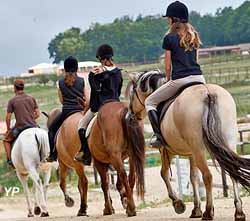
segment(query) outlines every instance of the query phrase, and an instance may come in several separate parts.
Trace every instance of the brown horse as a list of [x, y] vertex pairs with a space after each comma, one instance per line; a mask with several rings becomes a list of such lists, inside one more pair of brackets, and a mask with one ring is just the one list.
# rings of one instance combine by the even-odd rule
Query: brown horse
[[[73, 114], [66, 119], [60, 128], [57, 137], [56, 142], [56, 146], [58, 154], [59, 169], [60, 181], [60, 187], [64, 195], [65, 203], [66, 207], [72, 207], [74, 204], [74, 200], [68, 195], [66, 187], [66, 180], [69, 168], [73, 168], [78, 176], [78, 187], [80, 194], [81, 199], [80, 208], [76, 216], [86, 216], [87, 214], [86, 209], [87, 211], [87, 196], [88, 182], [87, 178], [84, 173], [84, 165], [75, 161], [74, 162], [74, 157], [79, 150], [81, 145], [77, 130], [78, 130], [78, 123], [83, 116], [84, 115], [80, 112]], [[61, 110], [59, 108], [51, 110], [49, 114], [42, 113], [48, 117], [47, 125], [48, 127], [60, 112]]]
[[[184, 212], [184, 205], [173, 190], [169, 178], [169, 166], [174, 155], [178, 155], [189, 156], [191, 160], [190, 173], [192, 182], [194, 189], [194, 208], [190, 217], [202, 217], [203, 220], [212, 220], [214, 216], [214, 210], [212, 192], [212, 175], [208, 167], [206, 160], [206, 150], [209, 152], [213, 159], [217, 161], [222, 169], [231, 177], [233, 183], [235, 211], [235, 220], [239, 221], [246, 220], [242, 207], [242, 203], [238, 189], [238, 182], [245, 187], [250, 187], [250, 160], [241, 157], [236, 154], [237, 132], [236, 107], [232, 96], [224, 89], [218, 85], [209, 84], [205, 85], [198, 85], [187, 88], [170, 106], [168, 110], [163, 117], [161, 123], [161, 131], [164, 138], [169, 145], [160, 149], [162, 161], [161, 175], [167, 187], [169, 195], [177, 212]], [[130, 109], [137, 117], [141, 119], [145, 117], [145, 107], [144, 103], [145, 99], [159, 87], [166, 82], [165, 76], [158, 71], [150, 71], [143, 73], [134, 73], [130, 75], [130, 81], [126, 91], [130, 98]], [[198, 190], [197, 173], [198, 169], [201, 171], [206, 190], [206, 209], [202, 216], [200, 205], [201, 205]]]
[[[144, 193], [144, 165], [145, 151], [144, 147], [145, 145], [142, 130], [138, 122], [130, 112], [124, 103], [118, 102], [111, 102], [102, 106], [98, 114], [97, 119], [94, 123], [88, 140], [89, 145], [94, 161], [96, 167], [101, 177], [102, 189], [104, 193], [105, 205], [103, 213], [104, 215], [108, 215], [114, 213], [114, 210], [112, 206], [112, 201], [109, 192], [109, 182], [107, 173], [109, 164], [113, 165], [117, 172], [117, 182], [116, 187], [120, 194], [121, 200], [128, 216], [132, 216], [136, 215], [135, 205], [133, 197], [133, 188], [136, 181], [137, 192], [143, 199]], [[123, 162], [129, 156], [129, 177], [127, 177]]]
[[[125, 104], [120, 102], [111, 102], [106, 104], [101, 108], [93, 125], [88, 139], [88, 143], [94, 160], [95, 165], [101, 177], [101, 185], [104, 195], [105, 203], [105, 207], [103, 211], [104, 216], [114, 213], [112, 202], [109, 192], [108, 168], [111, 163], [117, 171], [117, 182], [116, 187], [120, 194], [122, 204], [126, 210], [127, 216], [132, 216], [136, 215], [135, 205], [133, 197], [133, 188], [136, 181], [137, 192], [143, 199], [144, 193], [144, 161], [145, 155], [144, 144], [145, 146], [142, 130], [137, 120], [128, 110]], [[66, 206], [73, 206], [73, 200], [68, 195], [66, 191], [66, 177], [68, 168], [74, 168], [79, 178], [78, 186], [81, 196], [81, 206], [78, 215], [86, 215], [87, 201], [87, 180], [84, 174], [84, 165], [73, 160], [80, 147], [80, 142], [77, 131], [78, 123], [82, 116], [79, 112], [67, 118], [60, 128], [57, 138], [56, 146], [58, 153], [58, 157], [60, 172], [60, 185], [65, 197]], [[123, 162], [129, 156], [129, 177], [127, 177]], [[55, 118], [57, 110], [52, 110], [49, 115], [48, 122]]]

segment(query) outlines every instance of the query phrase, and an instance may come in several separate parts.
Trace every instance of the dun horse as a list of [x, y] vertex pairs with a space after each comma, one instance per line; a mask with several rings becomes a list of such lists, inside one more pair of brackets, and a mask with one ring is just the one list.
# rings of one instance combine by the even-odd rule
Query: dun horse
[[[135, 204], [133, 198], [133, 188], [136, 181], [137, 192], [142, 198], [144, 194], [144, 158], [145, 154], [144, 147], [144, 139], [142, 131], [137, 121], [122, 102], [111, 102], [106, 104], [101, 108], [95, 121], [92, 126], [88, 140], [89, 147], [93, 157], [95, 165], [101, 177], [101, 185], [104, 195], [105, 203], [105, 207], [103, 211], [104, 215], [114, 214], [114, 210], [109, 192], [108, 168], [110, 163], [117, 171], [118, 179], [116, 185], [121, 197], [121, 201], [125, 209], [128, 216], [132, 216], [136, 215]], [[82, 116], [79, 112], [68, 117], [60, 128], [57, 138], [56, 145], [58, 153], [58, 157], [60, 172], [60, 185], [65, 197], [66, 204], [72, 205], [73, 200], [68, 195], [66, 191], [66, 184], [65, 179], [68, 167], [75, 168], [79, 177], [79, 181], [78, 185], [82, 200], [80, 209], [77, 215], [86, 215], [87, 201], [87, 179], [84, 173], [84, 165], [73, 160], [75, 155], [80, 148], [80, 142], [77, 131], [78, 123]], [[128, 157], [130, 169], [128, 179], [122, 161]], [[53, 110], [49, 115], [49, 120], [54, 119], [56, 110]]]
[[[35, 202], [34, 215], [41, 215], [41, 217], [49, 216], [46, 205], [46, 194], [49, 183], [51, 171], [51, 163], [43, 163], [48, 155], [49, 153], [49, 146], [48, 135], [46, 131], [42, 129], [38, 128], [31, 128], [27, 129], [21, 133], [14, 144], [12, 149], [11, 156], [13, 163], [16, 169], [16, 173], [23, 187], [28, 207], [28, 217], [34, 216], [33, 214], [28, 185], [28, 175], [32, 179], [35, 197]], [[44, 184], [43, 186], [38, 171], [39, 167], [43, 173], [44, 180]]]
[[[162, 134], [169, 146], [160, 149], [162, 161], [161, 175], [167, 187], [169, 195], [173, 202], [175, 209], [178, 213], [184, 212], [185, 208], [183, 203], [172, 189], [169, 179], [169, 165], [174, 155], [190, 156], [191, 160], [191, 179], [194, 189], [194, 208], [190, 217], [202, 217], [203, 220], [212, 220], [214, 216], [214, 208], [212, 194], [212, 176], [206, 161], [205, 150], [209, 152], [212, 158], [218, 162], [220, 166], [232, 178], [234, 193], [234, 201], [236, 209], [235, 214], [235, 220], [245, 220], [245, 215], [242, 209], [242, 203], [238, 189], [238, 182], [245, 187], [250, 187], [250, 160], [239, 157], [236, 153], [237, 132], [236, 113], [236, 107], [233, 98], [226, 90], [219, 86], [211, 84], [205, 85], [198, 85], [187, 88], [181, 94], [171, 105], [163, 117], [161, 124], [161, 128]], [[130, 106], [131, 110], [137, 117], [141, 119], [145, 117], [145, 110], [144, 101], [152, 92], [165, 83], [165, 76], [157, 71], [150, 71], [150, 72], [130, 74], [130, 80], [126, 91], [130, 98]], [[198, 169], [201, 171], [206, 190], [206, 209], [202, 216], [200, 205], [201, 204], [198, 192], [198, 188], [197, 175]]]

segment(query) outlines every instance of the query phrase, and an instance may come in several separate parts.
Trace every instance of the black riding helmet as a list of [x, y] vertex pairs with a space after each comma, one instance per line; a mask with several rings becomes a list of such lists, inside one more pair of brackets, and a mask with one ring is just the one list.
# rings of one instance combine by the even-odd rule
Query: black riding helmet
[[78, 63], [77, 59], [72, 56], [70, 56], [66, 58], [64, 62], [64, 68], [65, 72], [72, 73], [73, 73], [77, 72], [78, 68]]
[[168, 6], [166, 11], [166, 15], [162, 17], [167, 17], [176, 18], [180, 19], [180, 22], [187, 23], [189, 19], [189, 14], [187, 6], [181, 2], [177, 1], [175, 1]]
[[107, 44], [104, 44], [100, 46], [97, 49], [96, 54], [96, 58], [100, 60], [109, 59], [111, 59], [112, 58], [114, 54], [113, 50], [111, 46]]

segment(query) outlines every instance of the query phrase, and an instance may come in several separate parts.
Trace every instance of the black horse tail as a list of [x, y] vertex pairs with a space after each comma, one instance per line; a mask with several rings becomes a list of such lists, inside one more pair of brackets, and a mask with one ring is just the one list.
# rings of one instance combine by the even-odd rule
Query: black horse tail
[[125, 134], [125, 137], [128, 143], [129, 161], [135, 169], [136, 177], [136, 188], [138, 196], [140, 196], [143, 200], [144, 198], [145, 189], [144, 180], [144, 173], [145, 151], [145, 144], [143, 132], [141, 127], [140, 126], [138, 121], [134, 115], [129, 112], [127, 108], [125, 108], [123, 113], [122, 120], [123, 129]]
[[239, 182], [242, 186], [246, 188], [246, 189], [250, 187], [250, 159], [243, 158], [239, 156], [234, 152], [230, 148], [224, 138], [222, 132], [221, 127], [221, 123], [217, 108], [218, 106], [217, 96], [213, 94], [209, 94], [205, 101], [205, 109], [203, 115], [202, 130], [204, 143], [213, 160], [216, 160], [219, 164], [221, 168], [225, 170], [228, 175], [235, 180]]

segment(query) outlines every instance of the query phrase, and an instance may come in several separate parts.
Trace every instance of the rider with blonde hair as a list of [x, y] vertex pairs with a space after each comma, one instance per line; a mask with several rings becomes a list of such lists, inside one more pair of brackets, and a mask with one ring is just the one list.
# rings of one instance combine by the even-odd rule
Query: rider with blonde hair
[[86, 136], [86, 130], [89, 123], [101, 107], [103, 105], [108, 102], [119, 101], [119, 97], [121, 93], [122, 83], [122, 77], [121, 70], [114, 63], [112, 58], [114, 54], [113, 49], [110, 45], [106, 44], [102, 44], [104, 45], [99, 46], [96, 52], [96, 58], [101, 62], [101, 66], [95, 68], [90, 72], [89, 77], [89, 81], [91, 89], [90, 100], [90, 109], [86, 113], [79, 123], [79, 127], [78, 131], [82, 146], [80, 151], [75, 157], [76, 161], [82, 162], [86, 165], [91, 165], [91, 154], [88, 145]]
[[199, 82], [206, 83], [199, 65], [197, 62], [197, 50], [201, 44], [198, 32], [195, 29], [189, 22], [189, 17], [188, 8], [182, 2], [177, 1], [170, 4], [167, 9], [165, 17], [166, 17], [170, 28], [168, 32], [164, 38], [162, 47], [165, 51], [165, 68], [167, 83], [163, 85], [148, 97], [145, 101], [146, 110], [154, 132], [154, 135], [151, 141], [151, 146], [158, 148], [165, 144], [160, 131], [160, 123], [158, 118], [157, 109], [158, 104], [170, 98], [176, 94], [181, 87], [192, 82]]

